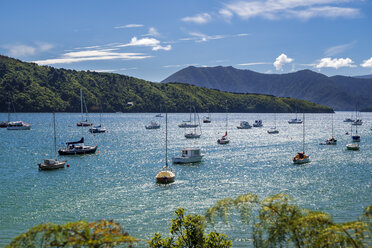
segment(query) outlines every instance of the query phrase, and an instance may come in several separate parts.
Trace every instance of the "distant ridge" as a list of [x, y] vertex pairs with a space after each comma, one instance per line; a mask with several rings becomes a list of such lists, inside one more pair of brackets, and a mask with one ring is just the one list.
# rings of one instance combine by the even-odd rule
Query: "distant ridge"
[[358, 102], [361, 108], [372, 106], [372, 79], [341, 76], [335, 76], [331, 77], [309, 70], [303, 70], [291, 73], [283, 74], [265, 74], [256, 72], [249, 70], [241, 70], [230, 66], [226, 67], [221, 66], [213, 67], [198, 67], [190, 66], [173, 74], [162, 81], [163, 83], [174, 82], [181, 82], [209, 88], [233, 92], [244, 92], [264, 94], [268, 94], [283, 97], [291, 97], [311, 101], [328, 106], [336, 110], [354, 110], [357, 102]]
[[367, 75], [355, 76], [353, 77], [355, 78], [370, 79], [372, 79], [372, 74]]
[[225, 112], [226, 104], [230, 112], [293, 112], [297, 108], [305, 112], [321, 113], [334, 112], [328, 107], [306, 101], [289, 98], [282, 98], [266, 95], [239, 93], [230, 93], [182, 83], [171, 83], [167, 84], [155, 83], [119, 74], [59, 69], [48, 66], [39, 66], [34, 63], [28, 63], [0, 55], [0, 104], [0, 112], [7, 112], [8, 95], [11, 94], [17, 112], [80, 112], [80, 89], [83, 89], [85, 99], [90, 112], [99, 112], [98, 102], [102, 102], [104, 112], [158, 112], [161, 104], [164, 111], [173, 112], [188, 112], [191, 100], [198, 112], [206, 111], [215, 112]]

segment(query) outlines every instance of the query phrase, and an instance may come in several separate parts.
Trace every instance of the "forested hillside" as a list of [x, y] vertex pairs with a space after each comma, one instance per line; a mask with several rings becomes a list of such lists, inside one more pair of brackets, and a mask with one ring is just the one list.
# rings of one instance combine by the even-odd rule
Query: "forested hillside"
[[224, 112], [227, 105], [230, 112], [294, 112], [296, 108], [300, 111], [311, 112], [333, 112], [330, 108], [310, 102], [288, 98], [280, 98], [268, 95], [246, 94], [236, 94], [180, 83], [171, 83], [165, 84], [155, 83], [119, 74], [69, 70], [37, 65], [33, 63], [27, 63], [0, 55], [0, 100], [0, 112], [7, 112], [7, 105], [10, 97], [17, 112], [48, 112], [52, 111], [63, 112], [80, 112], [80, 89], [83, 89], [83, 93], [90, 112], [99, 111], [99, 102], [101, 102], [105, 112], [158, 112], [161, 105], [170, 112], [187, 112], [191, 103], [196, 107], [197, 111]]

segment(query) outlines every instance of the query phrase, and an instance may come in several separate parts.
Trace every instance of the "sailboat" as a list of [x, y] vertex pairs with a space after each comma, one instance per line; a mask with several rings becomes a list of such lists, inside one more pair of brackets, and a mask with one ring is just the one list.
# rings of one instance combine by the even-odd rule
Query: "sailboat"
[[289, 124], [302, 124], [302, 120], [297, 118], [297, 106], [296, 109], [296, 117], [295, 118], [288, 121]]
[[357, 126], [359, 126], [363, 124], [363, 122], [361, 118], [360, 120], [360, 115], [358, 115], [358, 107], [356, 107], [356, 112], [355, 119], [352, 123], [352, 125]]
[[44, 159], [43, 163], [39, 163], [38, 166], [39, 166], [39, 170], [52, 170], [57, 169], [64, 168], [65, 165], [67, 161], [66, 160], [62, 161], [57, 160], [56, 143], [56, 131], [55, 118], [55, 114], [53, 111], [53, 120], [54, 138], [54, 159]]
[[192, 111], [191, 100], [190, 102], [190, 111], [189, 109], [190, 115], [189, 120], [184, 120], [183, 123], [179, 124], [178, 126], [181, 128], [195, 128], [199, 125], [195, 123], [193, 124], [191, 123], [192, 117]]
[[[31, 129], [31, 125], [27, 123], [23, 123], [25, 122], [18, 120], [20, 121], [10, 121], [10, 110], [8, 113], [8, 117], [7, 130], [29, 130]], [[9, 99], [11, 102], [13, 106], [14, 113], [16, 113], [14, 103], [9, 93]]]
[[333, 113], [332, 115], [332, 134], [331, 138], [325, 141], [326, 142], [319, 143], [322, 145], [335, 145], [337, 144], [337, 140], [334, 137], [334, 132], [333, 117]]
[[159, 110], [159, 114], [156, 114], [155, 117], [163, 117], [162, 113], [162, 109], [160, 104]]
[[310, 162], [309, 155], [305, 155], [305, 114], [303, 113], [303, 145], [303, 151], [298, 153], [293, 159], [293, 163], [296, 164], [302, 164]]
[[[194, 131], [193, 131], [189, 133], [185, 133], [184, 137], [185, 136], [187, 138], [200, 138], [200, 137], [202, 133], [200, 122], [199, 115], [198, 116], [194, 107], [194, 122], [193, 127], [194, 125]], [[198, 134], [196, 130], [199, 125], [200, 133]], [[198, 117], [198, 120], [199, 124], [196, 124], [196, 117]]]
[[229, 139], [227, 135], [228, 119], [227, 104], [227, 100], [226, 103], [226, 130], [224, 135], [219, 139], [217, 141], [218, 144], [228, 144], [230, 140]]
[[[80, 89], [80, 93], [81, 107], [81, 116], [82, 120], [76, 124], [78, 125], [76, 126], [92, 126], [93, 124], [89, 122], [88, 121], [88, 113], [86, 104], [83, 97], [82, 90], [83, 89]], [[84, 121], [83, 110], [83, 105], [85, 105], [86, 112], [86, 116]]]
[[103, 110], [101, 102], [99, 105], [100, 105], [100, 124], [96, 126], [94, 126], [88, 130], [92, 133], [104, 133], [108, 130], [106, 128], [102, 127], [102, 112]]
[[167, 130], [167, 112], [166, 114], [166, 130], [165, 149], [165, 166], [163, 166], [161, 171], [156, 175], [156, 182], [162, 184], [166, 184], [173, 183], [175, 180], [175, 173], [169, 168], [167, 156], [168, 155], [167, 148], [168, 139]]
[[8, 118], [6, 122], [4, 121], [0, 122], [0, 128], [4, 128], [8, 127], [8, 123], [10, 122], [10, 101], [8, 101]]
[[351, 130], [350, 134], [352, 138], [353, 143], [350, 143], [346, 145], [346, 148], [349, 150], [359, 150], [360, 148], [358, 143], [354, 143], [356, 142], [360, 142], [360, 137], [357, 132], [357, 128], [356, 126], [356, 131], [355, 135], [353, 135], [352, 126], [354, 125], [351, 125]]
[[209, 109], [208, 110], [208, 115], [206, 116], [204, 116], [203, 121], [203, 123], [211, 123], [211, 121]]
[[274, 116], [274, 127], [270, 128], [267, 132], [270, 134], [278, 134], [279, 132], [279, 131], [276, 127], [276, 113]]

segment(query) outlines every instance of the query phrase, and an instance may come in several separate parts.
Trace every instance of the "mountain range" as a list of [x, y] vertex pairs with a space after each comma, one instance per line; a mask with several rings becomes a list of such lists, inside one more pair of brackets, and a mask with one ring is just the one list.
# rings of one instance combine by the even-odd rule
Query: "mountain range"
[[6, 112], [11, 101], [11, 109], [20, 112], [80, 112], [80, 89], [82, 89], [89, 112], [100, 112], [100, 104], [104, 112], [158, 112], [161, 107], [169, 112], [188, 112], [191, 104], [195, 107], [197, 111], [224, 112], [228, 108], [229, 112], [293, 112], [297, 110], [307, 112], [334, 112], [331, 108], [307, 101], [290, 98], [283, 98], [266, 95], [239, 93], [230, 93], [182, 83], [156, 83], [120, 74], [58, 69], [48, 66], [40, 66], [34, 63], [28, 63], [15, 59], [0, 55], [0, 103], [0, 112]]
[[308, 70], [303, 70], [291, 73], [283, 74], [269, 74], [259, 73], [249, 70], [243, 70], [232, 67], [224, 67], [220, 66], [214, 67], [198, 67], [190, 66], [173, 74], [162, 81], [162, 83], [179, 82], [215, 89], [232, 92], [267, 94], [283, 97], [291, 97], [310, 101], [331, 107], [335, 110], [355, 110], [357, 106], [360, 108], [364, 108], [372, 106], [372, 79], [367, 75], [360, 78], [356, 77], [338, 76], [329, 77], [323, 74]]

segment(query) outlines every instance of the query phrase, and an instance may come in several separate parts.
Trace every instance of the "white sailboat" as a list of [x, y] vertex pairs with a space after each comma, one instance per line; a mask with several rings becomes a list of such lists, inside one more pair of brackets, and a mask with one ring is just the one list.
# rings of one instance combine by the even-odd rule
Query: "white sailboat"
[[107, 132], [107, 129], [103, 127], [102, 126], [102, 114], [103, 110], [101, 102], [99, 103], [100, 107], [100, 124], [89, 129], [89, 132], [94, 133], [103, 133]]
[[279, 131], [276, 126], [276, 113], [274, 116], [274, 127], [270, 128], [267, 132], [270, 134], [278, 134], [279, 132]]
[[[29, 130], [31, 129], [31, 125], [20, 120], [18, 121], [10, 121], [10, 110], [8, 113], [8, 117], [7, 130]], [[12, 103], [13, 107], [14, 113], [16, 113], [14, 103], [9, 93], [9, 101]]]
[[160, 104], [159, 110], [159, 114], [156, 114], [155, 117], [164, 117], [162, 114], [162, 108]]
[[[90, 122], [88, 120], [88, 115], [87, 106], [84, 100], [83, 96], [82, 89], [80, 89], [80, 93], [81, 107], [81, 121], [77, 123], [77, 126], [81, 127], [82, 126], [91, 126], [94, 124]], [[86, 114], [85, 121], [84, 118], [84, 106], [85, 104]]]
[[169, 168], [167, 156], [168, 155], [167, 146], [168, 142], [167, 127], [168, 126], [167, 121], [167, 112], [166, 115], [166, 129], [165, 148], [165, 166], [163, 166], [161, 171], [155, 176], [156, 180], [156, 182], [162, 184], [166, 184], [173, 183], [175, 180], [175, 173]]
[[310, 162], [309, 155], [306, 155], [305, 152], [305, 114], [303, 113], [303, 146], [303, 151], [298, 153], [293, 159], [293, 163], [296, 164], [301, 164], [308, 163]]
[[[194, 116], [193, 121], [194, 121], [192, 125], [194, 126], [193, 131], [187, 133], [186, 132], [184, 136], [187, 138], [200, 138], [200, 137], [202, 133], [200, 122], [199, 115], [198, 116], [194, 107]], [[199, 125], [199, 129], [200, 133], [197, 133], [197, 128]], [[198, 125], [196, 122], [196, 118], [198, 118]]]
[[289, 124], [302, 124], [302, 120], [298, 118], [297, 117], [297, 106], [296, 108], [296, 117], [295, 118], [288, 121]]
[[356, 128], [356, 132], [354, 136], [353, 133], [352, 126], [353, 126], [351, 123], [351, 130], [350, 134], [352, 139], [352, 143], [347, 144], [346, 146], [347, 150], [359, 150], [360, 148], [358, 143], [355, 142], [360, 142], [360, 137], [357, 132], [357, 125]]
[[227, 104], [227, 100], [226, 102], [226, 130], [224, 135], [219, 139], [217, 141], [218, 144], [228, 144], [230, 140], [229, 139], [227, 135], [228, 135], [227, 131], [228, 123], [228, 114], [227, 109], [228, 111]]
[[55, 114], [53, 111], [53, 120], [54, 138], [54, 159], [44, 159], [43, 163], [39, 163], [38, 166], [39, 166], [39, 170], [52, 170], [57, 169], [64, 168], [65, 165], [67, 161], [66, 160], [62, 161], [57, 160], [57, 156], [56, 141], [56, 131], [55, 118]]
[[181, 128], [195, 128], [199, 125], [195, 123], [193, 124], [191, 123], [192, 119], [192, 111], [191, 100], [190, 102], [190, 106], [189, 110], [190, 114], [189, 116], [189, 120], [184, 120], [181, 124], [177, 125]]

